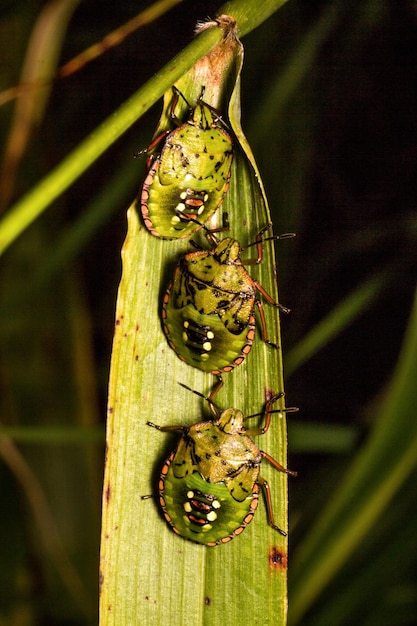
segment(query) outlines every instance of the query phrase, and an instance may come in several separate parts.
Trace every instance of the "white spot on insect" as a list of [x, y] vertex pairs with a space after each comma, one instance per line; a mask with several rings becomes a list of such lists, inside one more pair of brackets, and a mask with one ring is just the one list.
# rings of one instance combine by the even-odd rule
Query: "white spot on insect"
[[207, 516], [207, 520], [211, 522], [215, 521], [217, 518], [217, 513], [215, 511], [211, 511]]
[[206, 342], [204, 342], [203, 346], [202, 346], [204, 350], [208, 352], [211, 351], [212, 347], [212, 344], [208, 341]]
[[191, 513], [192, 509], [192, 508], [189, 502], [185, 502], [183, 506], [185, 512], [187, 513]]
[[220, 501], [216, 500], [215, 499], [212, 503], [212, 507], [216, 509], [217, 509], [221, 508], [221, 504]]
[[180, 218], [176, 215], [171, 218], [171, 223], [174, 224], [178, 224], [176, 223], [180, 222]]

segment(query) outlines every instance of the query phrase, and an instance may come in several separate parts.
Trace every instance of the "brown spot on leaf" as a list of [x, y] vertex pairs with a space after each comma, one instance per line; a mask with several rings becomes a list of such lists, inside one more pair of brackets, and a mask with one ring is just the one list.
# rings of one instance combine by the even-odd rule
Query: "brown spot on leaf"
[[267, 388], [266, 387], [265, 392], [266, 401], [268, 402], [277, 394], [271, 389]]
[[284, 571], [287, 570], [288, 560], [287, 553], [281, 550], [274, 546], [270, 551], [269, 556], [269, 564], [271, 569]]

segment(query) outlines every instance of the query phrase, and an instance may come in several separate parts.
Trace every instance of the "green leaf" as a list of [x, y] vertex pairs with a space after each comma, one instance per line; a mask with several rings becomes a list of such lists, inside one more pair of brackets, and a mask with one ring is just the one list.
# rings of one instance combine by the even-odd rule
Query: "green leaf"
[[[119, 291], [110, 385], [107, 459], [102, 554], [103, 589], [102, 604], [102, 624], [139, 623], [158, 624], [165, 620], [172, 624], [217, 624], [226, 610], [231, 623], [250, 624], [255, 616], [264, 623], [285, 623], [276, 619], [285, 609], [285, 570], [269, 567], [269, 556], [275, 548], [282, 556], [282, 562], [286, 562], [286, 541], [267, 526], [264, 508], [261, 504], [254, 521], [241, 536], [225, 546], [210, 549], [187, 542], [177, 537], [162, 519], [156, 501], [141, 500], [141, 496], [155, 492], [155, 477], [176, 440], [145, 426], [148, 419], [163, 425], [178, 423], [191, 424], [209, 416], [202, 402], [176, 384], [178, 380], [203, 393], [209, 392], [213, 382], [212, 378], [182, 363], [168, 346], [159, 323], [160, 298], [173, 264], [188, 244], [158, 241], [140, 226], [134, 206], [129, 213], [128, 235], [123, 250], [123, 276]], [[282, 380], [277, 355], [258, 339], [245, 363], [225, 377], [225, 386], [215, 399], [221, 407], [236, 406], [248, 414], [260, 411], [264, 402], [266, 389], [282, 390]], [[252, 217], [253, 199], [247, 182], [234, 171], [233, 176], [240, 189], [239, 197], [250, 197], [234, 230], [243, 243], [250, 232], [253, 237], [260, 226]], [[268, 467], [262, 469], [273, 490], [274, 511], [278, 524], [286, 526], [286, 479]], [[262, 439], [261, 447], [285, 463], [285, 423], [283, 418], [276, 418], [269, 432]], [[272, 254], [272, 244], [256, 278], [273, 294], [273, 276], [267, 276]], [[277, 328], [276, 311], [266, 310], [268, 329]], [[241, 594], [242, 585], [248, 590]]]
[[[174, 534], [163, 519], [156, 498], [142, 500], [141, 495], [155, 494], [158, 473], [178, 438], [149, 428], [145, 423], [149, 420], [161, 425], [180, 424], [190, 425], [209, 417], [206, 403], [177, 384], [181, 382], [202, 393], [210, 393], [214, 379], [181, 362], [167, 344], [160, 323], [161, 299], [179, 256], [191, 248], [186, 241], [159, 241], [142, 227], [135, 202], [128, 211], [128, 233], [123, 249], [123, 273], [118, 295], [109, 395], [107, 435], [107, 458], [104, 489], [101, 561], [101, 626], [169, 623], [175, 625], [219, 624], [227, 616], [227, 625], [257, 623], [280, 625], [286, 622], [286, 583], [287, 541], [267, 524], [265, 508], [261, 501], [254, 520], [240, 536], [224, 546], [209, 548], [186, 541]], [[215, 400], [221, 408], [236, 407], [248, 415], [262, 411], [267, 393], [283, 391], [281, 352], [265, 344], [258, 336], [245, 362], [223, 378], [225, 383]], [[232, 169], [231, 183], [222, 208], [229, 214], [232, 235], [244, 246], [253, 242], [258, 231], [270, 222], [270, 217], [255, 173], [243, 150], [237, 149]], [[270, 483], [276, 523], [286, 529], [287, 503], [287, 478], [264, 462], [260, 472]], [[286, 428], [283, 416], [274, 415], [270, 431], [259, 439], [259, 446], [286, 465]], [[264, 260], [250, 272], [274, 299], [278, 299], [274, 270], [275, 264], [273, 242], [264, 244]], [[280, 345], [278, 309], [264, 305], [270, 339]], [[242, 139], [243, 149], [247, 148], [239, 127], [237, 90], [230, 111], [230, 124]], [[254, 256], [250, 248], [242, 257]], [[241, 71], [237, 62], [235, 72]]]

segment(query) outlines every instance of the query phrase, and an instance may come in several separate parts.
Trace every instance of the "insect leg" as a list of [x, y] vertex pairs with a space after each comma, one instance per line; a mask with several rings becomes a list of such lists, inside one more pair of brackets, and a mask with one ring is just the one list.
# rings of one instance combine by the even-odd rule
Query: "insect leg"
[[278, 527], [275, 523], [272, 506], [272, 501], [270, 488], [268, 482], [259, 475], [258, 481], [262, 488], [265, 496], [266, 507], [267, 511], [267, 516], [269, 525], [275, 530], [279, 532], [281, 535], [285, 536], [288, 534]]
[[221, 374], [217, 374], [217, 382], [214, 387], [209, 396], [208, 397], [209, 402], [212, 403], [213, 399], [215, 396], [217, 394], [224, 384]]
[[297, 472], [288, 469], [283, 467], [282, 465], [267, 453], [263, 451], [260, 451], [263, 458], [265, 458], [274, 468], [283, 473], [285, 473], [294, 477], [298, 476], [297, 475]]
[[266, 324], [265, 316], [262, 304], [259, 300], [256, 300], [255, 303], [258, 309], [260, 317], [261, 329], [261, 336], [263, 341], [269, 345], [279, 350], [279, 346], [273, 342], [268, 339], [267, 329]]
[[246, 434], [249, 436], [263, 435], [267, 432], [270, 426], [271, 418], [272, 413], [281, 413], [296, 412], [299, 410], [298, 407], [287, 407], [280, 409], [272, 409], [272, 406], [275, 402], [277, 400], [285, 395], [283, 391], [270, 399], [266, 404], [265, 411], [262, 413], [246, 416], [245, 419], [249, 419], [255, 417], [265, 415], [265, 423], [263, 428], [256, 428], [246, 429]]

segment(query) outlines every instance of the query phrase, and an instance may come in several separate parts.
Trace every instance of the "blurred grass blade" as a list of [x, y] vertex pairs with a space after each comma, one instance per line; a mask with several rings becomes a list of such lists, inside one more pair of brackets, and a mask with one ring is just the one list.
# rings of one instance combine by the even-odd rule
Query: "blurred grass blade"
[[[190, 44], [143, 86], [97, 129], [92, 133], [46, 177], [25, 196], [12, 207], [0, 223], [0, 254], [59, 196], [115, 141], [136, 121], [184, 74], [220, 40], [218, 29], [210, 28], [193, 40]], [[284, 4], [286, 0], [268, 0], [260, 4], [255, 4], [250, 0], [234, 0], [220, 8], [219, 13], [225, 13], [234, 17], [238, 21], [240, 35], [248, 33]]]
[[69, 557], [68, 552], [42, 486], [32, 469], [11, 439], [6, 436], [0, 436], [0, 457], [9, 468], [23, 492], [36, 524], [40, 538], [52, 562], [57, 573], [74, 601], [86, 615], [91, 614], [91, 604], [85, 587], [78, 573], [75, 569]]
[[93, 132], [44, 179], [10, 209], [0, 223], [0, 254], [59, 196], [115, 141], [157, 101], [170, 86], [216, 43], [219, 37], [215, 29], [210, 29], [197, 38], [130, 98], [110, 117], [97, 129]]
[[339, 304], [296, 345], [286, 356], [286, 375], [289, 376], [299, 367], [344, 330], [360, 315], [364, 313], [369, 306], [374, 304], [376, 299], [385, 287], [390, 275], [388, 270], [370, 278], [352, 292]]
[[353, 449], [359, 437], [359, 430], [353, 427], [336, 424], [322, 424], [316, 423], [302, 422], [298, 421], [289, 424], [288, 429], [291, 454], [301, 453], [338, 454], [345, 454]]
[[184, 0], [160, 0], [155, 2], [126, 23], [109, 33], [100, 41], [94, 44], [60, 67], [56, 77], [61, 78], [66, 77], [78, 71], [86, 65], [104, 53], [123, 42], [124, 39], [145, 25], [157, 19]]
[[183, 0], [159, 0], [127, 22], [109, 33], [100, 41], [92, 45], [62, 65], [57, 71], [55, 75], [45, 75], [43, 67], [41, 77], [27, 77], [24, 82], [9, 88], [5, 89], [0, 92], [0, 106], [26, 93], [32, 94], [32, 90], [51, 86], [53, 80], [57, 80], [61, 78], [65, 78], [83, 69], [86, 65], [111, 49], [121, 44], [125, 38], [132, 34], [140, 28], [160, 17]]
[[[318, 607], [309, 623], [313, 626], [328, 624], [349, 625], [354, 623], [367, 624], [413, 624], [415, 615], [415, 599], [414, 584], [408, 579], [415, 562], [416, 526], [415, 517], [411, 514], [414, 506], [410, 502], [410, 495], [414, 497], [414, 480], [412, 475], [402, 490], [395, 507], [391, 507], [381, 524], [375, 527], [375, 532], [365, 551], [373, 550], [373, 558], [366, 558], [362, 550], [358, 560], [363, 562], [363, 556], [366, 560], [360, 568], [354, 566], [353, 573], [350, 567], [348, 576], [344, 578], [345, 583], [339, 586], [339, 591]], [[393, 564], [400, 564], [400, 570], [395, 569], [392, 577], [387, 575], [393, 568]], [[407, 612], [412, 610], [412, 616], [403, 617], [404, 607]], [[342, 605], [344, 614], [339, 611]], [[372, 604], [368, 601], [372, 596]], [[382, 544], [384, 549], [379, 549]], [[381, 526], [383, 530], [381, 537]]]
[[312, 69], [322, 47], [332, 31], [336, 28], [346, 6], [345, 0], [338, 0], [325, 7], [319, 19], [313, 25], [308, 33], [302, 38], [301, 42], [285, 66], [285, 68], [276, 78], [271, 81], [272, 87], [264, 100], [259, 105], [256, 118], [256, 128], [248, 129], [248, 135], [256, 137], [256, 141], [261, 147], [267, 141], [272, 127], [288, 122], [284, 116], [280, 117], [285, 107], [291, 100], [295, 92], [299, 89], [306, 77]]
[[0, 210], [4, 209], [13, 193], [14, 183], [18, 167], [34, 129], [39, 125], [43, 117], [51, 89], [52, 81], [57, 65], [68, 23], [80, 0], [60, 0], [48, 2], [41, 11], [33, 30], [26, 53], [25, 61], [21, 78], [21, 84], [35, 84], [35, 89], [26, 90], [22, 92], [16, 104], [13, 120], [4, 152], [0, 180]]
[[6, 426], [0, 425], [0, 443], [3, 438], [10, 438], [16, 443], [42, 444], [79, 445], [91, 445], [91, 443], [102, 443], [104, 440], [104, 432], [102, 427], [83, 427], [71, 426], [67, 427], [63, 426], [36, 426], [32, 427], [28, 426]]
[[299, 624], [302, 617], [317, 599], [324, 587], [329, 583], [392, 501], [400, 487], [417, 465], [417, 422], [414, 417], [417, 401], [417, 295], [396, 370], [372, 432], [367, 442], [348, 471], [344, 480], [317, 523], [298, 550], [294, 558], [291, 580], [292, 593], [290, 623]]

